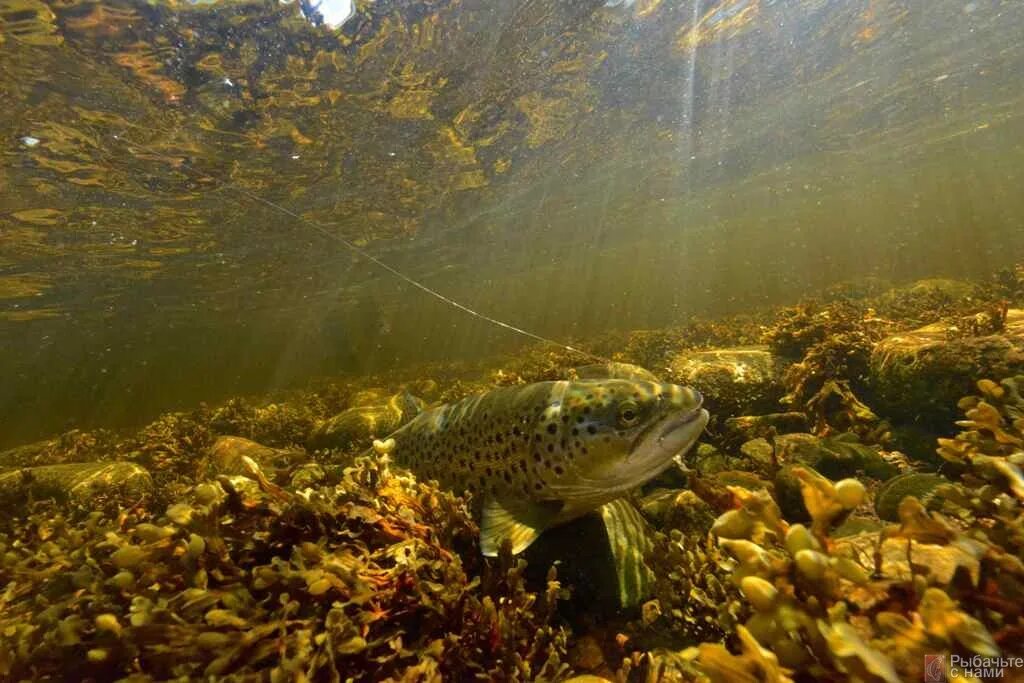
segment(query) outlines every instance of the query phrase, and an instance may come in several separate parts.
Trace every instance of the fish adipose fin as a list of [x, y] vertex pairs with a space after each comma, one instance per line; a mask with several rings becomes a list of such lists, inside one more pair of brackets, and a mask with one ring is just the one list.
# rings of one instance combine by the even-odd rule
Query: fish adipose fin
[[638, 509], [627, 499], [621, 498], [600, 506], [599, 511], [604, 523], [615, 568], [619, 592], [620, 605], [624, 608], [635, 606], [652, 594], [655, 576], [644, 560], [645, 555], [653, 550], [653, 541], [650, 527]]
[[481, 547], [483, 555], [491, 557], [497, 556], [502, 543], [508, 538], [511, 542], [513, 554], [517, 554], [526, 549], [546, 529], [552, 525], [563, 505], [558, 502], [534, 502], [504, 501], [489, 496], [484, 502], [481, 526]]

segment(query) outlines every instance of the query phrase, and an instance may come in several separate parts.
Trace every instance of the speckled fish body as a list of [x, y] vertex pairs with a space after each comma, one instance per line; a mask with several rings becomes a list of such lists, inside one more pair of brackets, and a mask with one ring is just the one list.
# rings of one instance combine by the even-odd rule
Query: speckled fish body
[[437, 480], [442, 486], [458, 492], [472, 491], [481, 520], [481, 544], [485, 554], [494, 555], [505, 537], [512, 541], [513, 553], [524, 549], [545, 529], [588, 513], [659, 474], [694, 443], [708, 420], [699, 392], [685, 387], [642, 379], [607, 378], [544, 382], [501, 388], [422, 412], [390, 437], [396, 441], [390, 457], [422, 478]]

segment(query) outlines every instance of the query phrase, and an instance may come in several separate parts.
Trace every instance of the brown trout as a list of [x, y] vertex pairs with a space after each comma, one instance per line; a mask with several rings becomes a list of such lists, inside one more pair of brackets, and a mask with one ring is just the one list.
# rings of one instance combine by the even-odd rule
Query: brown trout
[[422, 412], [391, 435], [390, 455], [395, 463], [456, 492], [472, 491], [481, 525], [481, 545], [484, 555], [495, 556], [503, 540], [509, 539], [515, 554], [529, 546], [544, 530], [594, 511], [657, 476], [696, 441], [708, 420], [699, 391], [659, 381], [642, 369], [616, 365], [613, 369], [626, 379], [613, 377], [546, 382], [500, 388]]

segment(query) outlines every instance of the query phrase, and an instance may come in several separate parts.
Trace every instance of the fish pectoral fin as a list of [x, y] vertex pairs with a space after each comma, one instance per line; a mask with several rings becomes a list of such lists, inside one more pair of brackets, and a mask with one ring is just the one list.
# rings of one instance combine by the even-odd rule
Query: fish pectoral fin
[[615, 568], [619, 592], [620, 605], [624, 608], [636, 605], [652, 594], [655, 579], [654, 574], [645, 561], [645, 555], [653, 551], [653, 541], [651, 529], [639, 510], [628, 499], [620, 498], [605, 504], [598, 509], [604, 523]]
[[551, 526], [562, 506], [560, 502], [554, 501], [548, 502], [500, 500], [492, 496], [486, 498], [484, 502], [481, 526], [481, 543], [482, 555], [490, 557], [497, 556], [502, 543], [508, 538], [511, 542], [513, 554], [518, 554], [530, 546], [544, 530]]

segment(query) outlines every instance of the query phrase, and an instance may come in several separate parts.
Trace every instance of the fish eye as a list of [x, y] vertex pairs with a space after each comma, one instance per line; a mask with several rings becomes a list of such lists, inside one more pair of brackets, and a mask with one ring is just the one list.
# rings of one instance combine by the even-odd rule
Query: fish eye
[[620, 404], [618, 418], [619, 422], [622, 426], [629, 427], [635, 425], [639, 419], [639, 412], [638, 405], [633, 401], [626, 401]]

